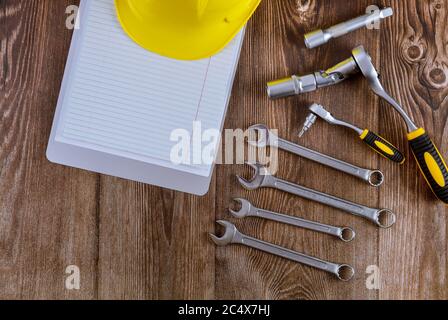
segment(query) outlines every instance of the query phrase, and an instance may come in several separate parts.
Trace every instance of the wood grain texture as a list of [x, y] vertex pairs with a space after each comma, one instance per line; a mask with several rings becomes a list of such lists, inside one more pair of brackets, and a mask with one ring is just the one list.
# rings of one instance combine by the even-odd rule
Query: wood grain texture
[[[96, 287], [98, 248], [97, 197], [98, 175], [50, 164], [45, 157], [45, 152], [71, 35], [65, 29], [65, 7], [69, 5], [70, 1], [1, 1], [2, 42], [1, 47], [2, 70], [0, 107], [2, 118], [0, 125], [1, 138], [0, 161], [0, 297], [13, 299], [68, 298], [96, 298]], [[68, 265], [78, 265], [83, 271], [83, 292], [64, 290], [65, 270]]]
[[[383, 75], [389, 75], [385, 87], [396, 97], [419, 124], [425, 127], [441, 150], [446, 159], [448, 152], [447, 136], [448, 101], [447, 97], [448, 55], [447, 23], [448, 1], [392, 1], [391, 5], [396, 8], [398, 19], [388, 21], [385, 29], [386, 35], [382, 42], [382, 50], [381, 59], [383, 67]], [[399, 232], [391, 232], [379, 241], [384, 244], [384, 250], [380, 252], [380, 265], [390, 274], [395, 274], [393, 280], [387, 282], [387, 286], [390, 290], [380, 290], [380, 297], [387, 299], [392, 298], [435, 299], [448, 296], [447, 235], [447, 210], [445, 205], [433, 201], [433, 197], [422, 177], [413, 174], [418, 170], [415, 161], [408, 161], [403, 171], [397, 173], [400, 177], [397, 184], [399, 192], [388, 198], [382, 197], [384, 206], [386, 199], [399, 205], [402, 217], [398, 225]], [[380, 103], [386, 120], [382, 125], [399, 122], [392, 114], [385, 104]], [[391, 255], [397, 259], [391, 260]]]
[[[265, 0], [249, 24], [225, 127], [232, 129], [263, 123], [278, 129], [281, 137], [298, 142], [297, 132], [307, 113], [305, 107], [313, 101], [325, 105], [337, 116], [380, 133], [405, 152], [408, 160], [402, 168], [373, 153], [346, 130], [319, 121], [299, 143], [364, 167], [381, 169], [388, 179], [380, 189], [373, 189], [354, 178], [280, 151], [279, 177], [370, 206], [390, 208], [398, 214], [397, 224], [391, 230], [380, 230], [363, 220], [315, 203], [272, 190], [244, 191], [235, 182], [235, 173], [248, 174], [243, 166], [223, 165], [217, 167], [210, 191], [205, 197], [196, 197], [155, 187], [51, 164], [44, 157], [72, 32], [65, 27], [65, 7], [78, 2], [66, 0], [0, 0], [0, 135], [0, 298], [7, 299], [215, 299], [448, 299], [447, 250], [447, 207], [436, 202], [416, 168], [405, 139], [405, 125], [393, 109], [374, 95], [360, 76], [336, 86], [291, 99], [270, 102], [264, 90], [265, 82], [295, 73], [304, 73], [326, 68], [348, 57], [353, 46], [364, 44], [381, 72], [384, 85], [420, 125], [424, 125], [447, 158], [448, 147], [448, 25], [448, 0], [384, 0], [395, 9], [395, 16], [384, 21], [379, 30], [360, 30], [317, 49], [307, 50], [303, 43], [303, 34], [320, 26], [329, 26], [362, 13], [371, 2], [365, 0], [332, 1], [328, 0]], [[215, 230], [215, 219], [233, 220], [244, 233], [325, 259], [352, 264], [358, 270], [354, 282], [342, 283], [322, 272], [242, 247], [214, 248], [206, 234]], [[331, 224], [352, 226], [358, 232], [354, 243], [343, 244], [328, 236], [256, 219], [237, 221], [228, 218], [227, 209], [233, 197], [246, 197], [260, 207]], [[65, 290], [65, 268], [73, 263], [81, 269], [81, 290]], [[376, 264], [381, 272], [381, 289], [366, 289], [366, 267]]]

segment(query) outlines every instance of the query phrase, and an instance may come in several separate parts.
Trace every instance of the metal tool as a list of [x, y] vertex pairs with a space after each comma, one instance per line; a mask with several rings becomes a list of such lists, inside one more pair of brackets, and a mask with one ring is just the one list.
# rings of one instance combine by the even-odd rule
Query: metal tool
[[379, 10], [375, 10], [372, 12], [350, 20], [336, 25], [324, 30], [319, 29], [309, 33], [305, 34], [305, 43], [308, 48], [314, 48], [322, 45], [334, 38], [337, 38], [364, 27], [367, 27], [373, 23], [375, 23], [393, 15], [393, 9], [389, 7]]
[[240, 184], [247, 190], [255, 190], [261, 188], [274, 188], [286, 192], [314, 201], [342, 210], [350, 213], [354, 215], [362, 217], [371, 221], [381, 228], [390, 228], [396, 221], [396, 216], [391, 210], [385, 209], [376, 209], [365, 206], [311, 189], [283, 180], [269, 174], [267, 168], [258, 163], [254, 164], [245, 163], [255, 170], [255, 173], [251, 179], [247, 180], [239, 176], [237, 178]]
[[319, 117], [329, 123], [335, 125], [347, 127], [355, 131], [359, 136], [361, 140], [377, 153], [386, 158], [397, 163], [402, 164], [405, 162], [405, 157], [395, 146], [380, 136], [368, 129], [363, 130], [347, 122], [334, 118], [334, 116], [322, 106], [318, 104], [313, 104], [309, 107], [310, 113], [305, 122], [303, 128], [299, 134], [300, 138], [310, 129], [317, 119]]
[[269, 130], [268, 127], [262, 124], [257, 124], [249, 128], [249, 130], [253, 130], [257, 133], [258, 139], [257, 141], [248, 140], [249, 144], [261, 148], [269, 146], [278, 148], [308, 159], [329, 167], [356, 177], [364, 181], [368, 182], [371, 186], [378, 187], [384, 182], [384, 176], [382, 172], [378, 170], [371, 170], [359, 167], [349, 163], [331, 157], [280, 138]]
[[356, 62], [351, 58], [350, 58], [324, 71], [318, 71], [311, 74], [301, 76], [297, 75], [274, 81], [269, 82], [267, 85], [267, 93], [270, 98], [275, 99], [311, 92], [321, 88], [337, 84], [343, 81], [351, 75], [359, 72]]
[[290, 78], [272, 82], [268, 86], [268, 94], [273, 98], [283, 97], [313, 91], [321, 87], [339, 83], [356, 73], [362, 73], [367, 80], [373, 92], [393, 106], [406, 123], [408, 130], [407, 136], [411, 149], [421, 171], [431, 189], [438, 199], [448, 204], [448, 168], [437, 147], [423, 128], [419, 128], [401, 106], [387, 93], [379, 79], [379, 75], [371, 60], [371, 58], [365, 50], [363, 46], [359, 46], [352, 51], [352, 57], [325, 71], [302, 77], [294, 76]]
[[354, 49], [352, 53], [353, 57], [357, 64], [361, 72], [367, 80], [374, 93], [388, 102], [401, 116], [405, 122], [408, 128], [408, 133], [407, 137], [410, 144], [411, 149], [421, 171], [431, 189], [438, 199], [448, 204], [448, 168], [445, 161], [434, 143], [426, 132], [422, 127], [419, 128], [399, 104], [387, 93], [379, 79], [379, 75], [374, 66], [371, 58], [362, 46]]
[[352, 228], [346, 227], [337, 227], [319, 223], [270, 211], [258, 208], [252, 205], [247, 199], [237, 198], [233, 200], [240, 204], [240, 209], [236, 211], [232, 209], [229, 210], [233, 217], [241, 219], [248, 217], [256, 217], [278, 222], [326, 234], [334, 236], [345, 242], [350, 242], [355, 238], [356, 234]]
[[238, 231], [235, 225], [227, 221], [220, 220], [216, 222], [225, 228], [224, 234], [220, 237], [210, 233], [211, 240], [218, 246], [226, 246], [232, 244], [239, 244], [281, 257], [293, 261], [315, 268], [325, 271], [334, 275], [339, 279], [343, 281], [348, 281], [352, 279], [355, 273], [354, 267], [346, 264], [340, 264], [329, 262], [288, 249], [245, 235]]

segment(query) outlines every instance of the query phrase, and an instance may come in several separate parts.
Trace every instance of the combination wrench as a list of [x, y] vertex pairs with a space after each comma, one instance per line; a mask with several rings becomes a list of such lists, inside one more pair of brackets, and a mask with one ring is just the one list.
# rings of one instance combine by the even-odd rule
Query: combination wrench
[[240, 184], [247, 190], [255, 190], [261, 188], [274, 188], [286, 192], [314, 201], [342, 210], [357, 216], [362, 217], [371, 221], [381, 228], [390, 228], [396, 221], [396, 216], [390, 209], [376, 209], [358, 204], [327, 194], [289, 182], [278, 178], [270, 174], [266, 167], [258, 163], [253, 164], [249, 163], [245, 163], [256, 171], [251, 180], [247, 180], [239, 176], [237, 178]]
[[364, 181], [368, 182], [371, 186], [378, 187], [384, 182], [384, 174], [379, 170], [371, 170], [359, 167], [354, 165], [307, 148], [280, 138], [269, 130], [268, 126], [261, 124], [250, 126], [249, 130], [255, 133], [256, 140], [249, 139], [249, 144], [256, 147], [263, 148], [268, 146], [280, 149], [332, 168], [356, 177]]
[[345, 242], [350, 242], [355, 238], [356, 234], [352, 228], [346, 227], [340, 227], [332, 226], [315, 222], [270, 211], [258, 208], [253, 205], [247, 199], [237, 198], [233, 200], [241, 206], [239, 210], [228, 209], [233, 217], [240, 219], [248, 217], [256, 217], [286, 224], [322, 233], [334, 236]]
[[352, 279], [355, 273], [354, 267], [346, 264], [340, 264], [329, 262], [288, 249], [245, 235], [238, 231], [235, 225], [227, 221], [221, 220], [216, 222], [225, 228], [224, 234], [220, 237], [213, 234], [209, 234], [212, 241], [219, 246], [225, 246], [231, 244], [239, 244], [281, 257], [293, 261], [312, 267], [325, 271], [334, 275], [339, 279], [343, 281], [348, 281]]

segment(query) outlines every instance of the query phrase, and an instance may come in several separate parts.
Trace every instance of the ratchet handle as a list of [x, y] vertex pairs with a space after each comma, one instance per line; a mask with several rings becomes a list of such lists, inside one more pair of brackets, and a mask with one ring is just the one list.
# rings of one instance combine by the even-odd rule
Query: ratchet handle
[[380, 136], [370, 130], [366, 129], [360, 136], [361, 140], [377, 153], [386, 158], [394, 162], [401, 164], [405, 163], [405, 156], [399, 151], [397, 147], [396, 147], [386, 140]]
[[436, 197], [448, 205], [448, 169], [446, 163], [435, 145], [423, 128], [417, 130], [408, 134], [408, 138], [412, 151], [420, 169], [429, 185]]

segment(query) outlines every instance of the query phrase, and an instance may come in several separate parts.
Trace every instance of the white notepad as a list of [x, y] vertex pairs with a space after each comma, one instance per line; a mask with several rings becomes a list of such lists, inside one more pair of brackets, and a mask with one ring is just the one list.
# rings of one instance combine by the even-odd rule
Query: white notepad
[[147, 51], [131, 40], [123, 31], [116, 16], [113, 0], [82, 0], [79, 12], [80, 26], [74, 33], [47, 152], [48, 159], [53, 162], [138, 181], [196, 194], [203, 194], [207, 192], [213, 170], [213, 164], [173, 164], [170, 158], [171, 150], [177, 142], [169, 140], [174, 129], [192, 130], [194, 121], [201, 121], [202, 130], [222, 128], [244, 36], [243, 30], [223, 51], [209, 59], [194, 61], [182, 61], [165, 58]]

